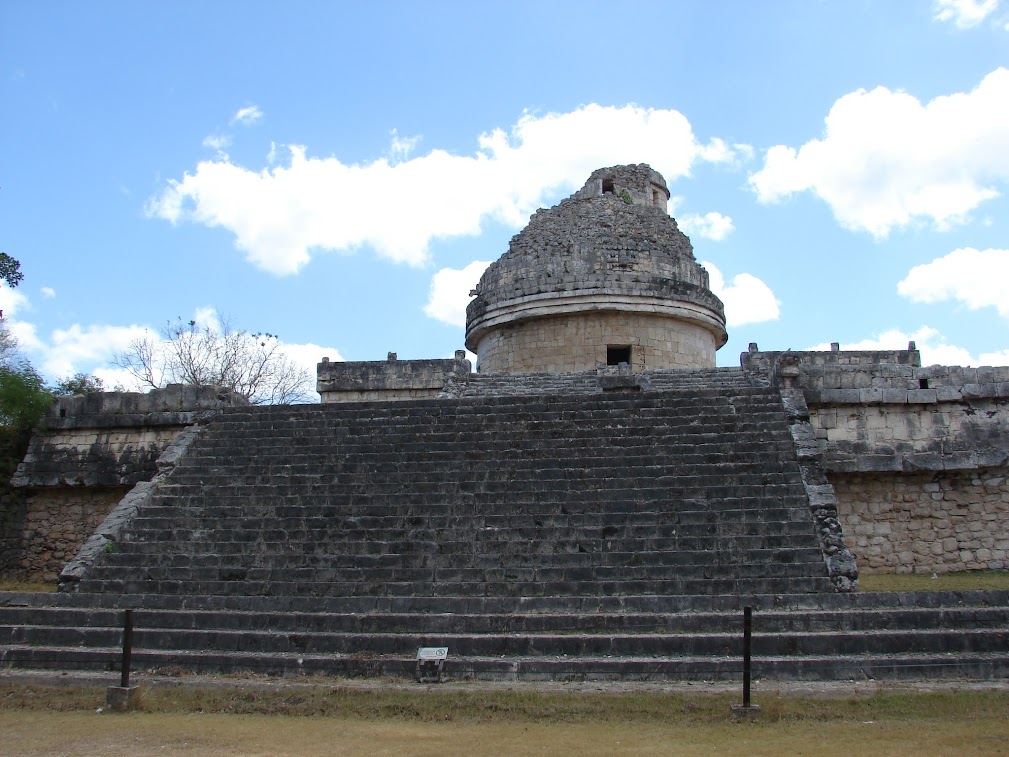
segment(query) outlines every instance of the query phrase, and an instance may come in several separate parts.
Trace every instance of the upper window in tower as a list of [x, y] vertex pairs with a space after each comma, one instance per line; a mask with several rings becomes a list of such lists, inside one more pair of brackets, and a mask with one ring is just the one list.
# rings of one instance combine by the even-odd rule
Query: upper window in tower
[[615, 193], [614, 183], [612, 179], [602, 179], [602, 194], [611, 194]]

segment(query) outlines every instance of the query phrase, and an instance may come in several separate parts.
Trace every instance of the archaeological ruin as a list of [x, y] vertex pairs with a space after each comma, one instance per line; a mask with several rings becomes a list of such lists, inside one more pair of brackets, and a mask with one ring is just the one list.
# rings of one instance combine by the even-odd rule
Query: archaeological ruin
[[467, 309], [465, 344], [478, 358], [475, 372], [461, 349], [450, 359], [318, 363], [318, 405], [256, 407], [217, 387], [171, 387], [144, 395], [109, 392], [60, 399], [50, 408], [13, 480], [19, 492], [0, 512], [0, 571], [6, 576], [59, 583], [58, 594], [0, 592], [0, 663], [23, 667], [115, 669], [123, 608], [136, 610], [139, 665], [208, 671], [412, 676], [418, 647], [449, 648], [445, 670], [453, 677], [569, 680], [731, 678], [738, 674], [740, 612], [754, 607], [756, 662], [765, 678], [987, 678], [1008, 672], [1009, 594], [998, 591], [876, 593], [859, 591], [859, 575], [1009, 568], [1009, 367], [922, 366], [918, 350], [793, 352], [749, 348], [732, 369], [715, 367], [715, 353], [727, 340], [723, 307], [667, 207], [669, 192], [662, 176], [644, 164], [599, 169], [570, 198], [537, 213], [484, 274]]

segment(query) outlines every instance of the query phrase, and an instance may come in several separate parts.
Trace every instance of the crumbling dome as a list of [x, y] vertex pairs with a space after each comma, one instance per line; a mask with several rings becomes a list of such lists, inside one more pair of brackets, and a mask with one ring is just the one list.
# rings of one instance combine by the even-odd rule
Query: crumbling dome
[[466, 346], [478, 355], [480, 372], [559, 372], [593, 370], [600, 364], [628, 363], [633, 370], [715, 367], [715, 351], [727, 341], [723, 304], [709, 289], [708, 273], [696, 262], [690, 242], [666, 211], [669, 192], [662, 176], [645, 164], [601, 168], [592, 174], [582, 189], [552, 208], [535, 212], [526, 228], [512, 239], [507, 252], [486, 270], [467, 309]]

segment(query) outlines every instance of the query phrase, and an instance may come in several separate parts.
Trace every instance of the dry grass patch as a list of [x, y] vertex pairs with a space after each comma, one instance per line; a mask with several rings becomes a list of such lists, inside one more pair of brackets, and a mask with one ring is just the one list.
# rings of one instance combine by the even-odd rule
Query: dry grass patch
[[56, 591], [57, 586], [53, 583], [26, 581], [7, 579], [0, 579], [0, 592], [43, 592], [47, 593]]
[[202, 687], [196, 692], [168, 686], [151, 687], [144, 705], [150, 711], [125, 714], [95, 713], [105, 693], [103, 688], [18, 686], [1, 683], [0, 754], [36, 755], [85, 754], [106, 757], [145, 755], [221, 757], [225, 755], [286, 756], [352, 754], [413, 755], [531, 754], [556, 755], [662, 755], [741, 754], [763, 756], [861, 754], [884, 755], [1004, 755], [1009, 738], [1009, 695], [1004, 692], [967, 692], [915, 693], [897, 690], [839, 698], [757, 696], [764, 715], [758, 722], [733, 722], [728, 714], [729, 695], [648, 693], [493, 692], [354, 690], [325, 684], [301, 690], [237, 690]]
[[1009, 571], [967, 571], [936, 574], [934, 579], [932, 573], [888, 574], [873, 574], [860, 576], [859, 582], [860, 590], [867, 592], [949, 591], [990, 590], [1009, 590]]

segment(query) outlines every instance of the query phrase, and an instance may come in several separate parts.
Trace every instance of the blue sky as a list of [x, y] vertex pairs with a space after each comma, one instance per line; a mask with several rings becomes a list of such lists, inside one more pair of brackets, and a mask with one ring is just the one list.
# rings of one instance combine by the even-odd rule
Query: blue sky
[[765, 349], [805, 349], [837, 341], [844, 347], [903, 347], [914, 338], [926, 363], [1008, 364], [1009, 346], [1009, 2], [1005, 0], [874, 0], [562, 2], [45, 2], [6, 0], [0, 9], [0, 248], [21, 261], [25, 279], [17, 290], [0, 289], [0, 305], [25, 354], [52, 380], [80, 370], [125, 383], [109, 361], [133, 339], [177, 317], [211, 322], [218, 313], [244, 329], [277, 333], [291, 356], [313, 367], [322, 356], [355, 360], [449, 356], [463, 345], [462, 310], [474, 281], [538, 207], [550, 206], [580, 187], [595, 167], [645, 161], [665, 175], [674, 199], [671, 209], [727, 304], [729, 343], [718, 352], [718, 365], [734, 365], [750, 341]]

